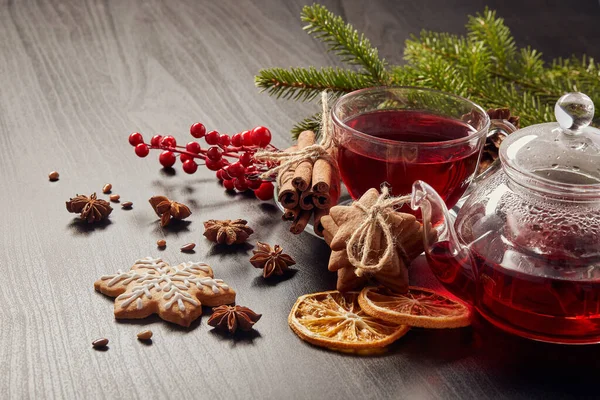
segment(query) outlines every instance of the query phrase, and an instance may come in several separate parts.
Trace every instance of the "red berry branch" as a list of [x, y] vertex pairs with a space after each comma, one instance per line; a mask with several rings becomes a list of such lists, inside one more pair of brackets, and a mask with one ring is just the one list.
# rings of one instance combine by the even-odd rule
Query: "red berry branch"
[[201, 123], [195, 123], [190, 128], [190, 134], [197, 139], [203, 139], [209, 147], [203, 148], [198, 141], [192, 141], [183, 146], [178, 146], [175, 137], [168, 135], [164, 136], [156, 135], [152, 137], [149, 144], [145, 142], [141, 133], [135, 132], [129, 136], [129, 143], [134, 146], [136, 155], [143, 158], [147, 156], [151, 150], [163, 150], [159, 156], [159, 161], [163, 167], [169, 168], [175, 165], [178, 155], [182, 165], [182, 169], [189, 174], [195, 173], [200, 165], [205, 165], [209, 170], [216, 171], [216, 175], [226, 189], [241, 191], [252, 190], [259, 200], [268, 200], [272, 198], [274, 189], [271, 181], [266, 181], [259, 178], [260, 174], [273, 166], [254, 160], [254, 155], [258, 149], [277, 150], [271, 143], [271, 132], [265, 127], [259, 126], [251, 130], [235, 134], [231, 136], [214, 131], [206, 132], [205, 126]]

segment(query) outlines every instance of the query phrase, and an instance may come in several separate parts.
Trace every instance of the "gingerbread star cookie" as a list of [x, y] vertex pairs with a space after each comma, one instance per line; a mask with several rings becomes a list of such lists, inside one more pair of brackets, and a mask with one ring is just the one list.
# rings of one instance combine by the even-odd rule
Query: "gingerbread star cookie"
[[[408, 291], [408, 266], [423, 250], [423, 228], [413, 215], [390, 210], [385, 213], [385, 218], [393, 237], [394, 251], [390, 261], [378, 271], [370, 274], [357, 275], [356, 270], [361, 268], [350, 263], [346, 247], [348, 241], [357, 228], [367, 217], [364, 209], [351, 205], [349, 206], [336, 206], [331, 209], [329, 215], [322, 218], [321, 222], [325, 229], [324, 236], [332, 251], [328, 267], [330, 271], [337, 271], [338, 275], [337, 286], [338, 291], [348, 291], [362, 287], [371, 279], [397, 292], [402, 293]], [[376, 227], [370, 238], [368, 258], [369, 264], [382, 257], [386, 245], [384, 233], [380, 227]], [[376, 202], [380, 195], [376, 189], [370, 189], [357, 201], [366, 209], [370, 209]]]
[[186, 262], [175, 266], [171, 266], [160, 258], [145, 257], [136, 261], [129, 271], [124, 272], [119, 270], [114, 274], [103, 276], [94, 283], [95, 290], [115, 298], [114, 312], [116, 319], [141, 319], [153, 314], [158, 314], [162, 319], [182, 326], [187, 327], [202, 314], [202, 305], [213, 307], [233, 303], [236, 295], [235, 291], [220, 279], [215, 279], [213, 272], [208, 264], [197, 262]]

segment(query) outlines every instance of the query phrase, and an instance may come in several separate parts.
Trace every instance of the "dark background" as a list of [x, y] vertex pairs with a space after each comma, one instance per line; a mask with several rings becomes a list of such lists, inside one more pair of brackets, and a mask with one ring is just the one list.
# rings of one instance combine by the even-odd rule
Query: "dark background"
[[[141, 131], [148, 140], [155, 133], [172, 133], [182, 142], [187, 141], [189, 124], [201, 120], [208, 128], [231, 134], [260, 124], [268, 126], [274, 134], [274, 144], [284, 149], [290, 142], [288, 130], [297, 119], [315, 112], [315, 105], [276, 101], [254, 89], [253, 76], [261, 68], [337, 64], [337, 59], [302, 31], [299, 14], [304, 1], [0, 1], [0, 166], [2, 186], [0, 232], [0, 388], [3, 398], [161, 398], [186, 396], [192, 398], [500, 398], [596, 397], [600, 354], [598, 346], [570, 347], [537, 343], [509, 336], [478, 320], [473, 328], [448, 331], [412, 330], [383, 356], [366, 358], [333, 353], [301, 342], [287, 326], [287, 315], [298, 295], [334, 288], [336, 276], [326, 271], [328, 248], [323, 242], [307, 234], [292, 236], [273, 205], [223, 191], [211, 172], [201, 168], [194, 176], [162, 172], [155, 153], [138, 160], [126, 139], [131, 131]], [[581, 53], [600, 56], [600, 7], [597, 1], [327, 1], [323, 2], [364, 32], [391, 63], [400, 62], [404, 39], [424, 28], [463, 34], [467, 14], [482, 11], [486, 4], [505, 17], [519, 45], [529, 45], [543, 52], [546, 58]], [[263, 314], [254, 334], [232, 339], [210, 330], [204, 317], [187, 330], [153, 318], [131, 322], [114, 321], [112, 300], [93, 291], [93, 282], [101, 275], [130, 267], [135, 259], [149, 255], [160, 256], [174, 264], [192, 259], [208, 261], [217, 274], [238, 291], [237, 301]], [[248, 262], [251, 246], [226, 249], [213, 246], [202, 237], [204, 219], [246, 218], [256, 232], [250, 239], [281, 244], [298, 262], [294, 272], [280, 281], [265, 281]], [[109, 223], [92, 226], [82, 224], [65, 210], [64, 202], [77, 194], [98, 191], [109, 181], [124, 200], [135, 202], [131, 212], [115, 207]], [[191, 223], [162, 231], [146, 199], [158, 193], [186, 203], [192, 208]], [[436, 286], [421, 259], [411, 270], [413, 283]], [[136, 341], [135, 333], [147, 327], [156, 333], [151, 346]], [[89, 343], [98, 336], [111, 339], [108, 352], [94, 351]], [[180, 253], [178, 247], [192, 240], [199, 244], [193, 257]], [[53, 170], [61, 172], [60, 182], [49, 183], [46, 175]], [[169, 242], [165, 251], [157, 251], [155, 241], [164, 237]]]

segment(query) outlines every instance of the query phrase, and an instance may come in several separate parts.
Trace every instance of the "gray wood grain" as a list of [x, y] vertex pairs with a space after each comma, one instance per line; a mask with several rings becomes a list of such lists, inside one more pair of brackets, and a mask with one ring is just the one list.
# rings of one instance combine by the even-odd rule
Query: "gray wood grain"
[[[3, 398], [451, 398], [538, 398], [594, 395], [600, 356], [598, 347], [563, 347], [531, 342], [505, 335], [479, 320], [473, 329], [438, 332], [413, 330], [384, 356], [365, 358], [330, 353], [300, 341], [287, 326], [287, 314], [298, 295], [334, 288], [335, 277], [326, 270], [328, 249], [324, 243], [308, 235], [292, 236], [272, 204], [260, 204], [247, 196], [225, 194], [210, 171], [202, 170], [190, 177], [178, 171], [173, 177], [160, 170], [155, 153], [143, 160], [136, 158], [126, 139], [131, 130], [143, 132], [147, 138], [156, 133], [172, 133], [185, 142], [189, 125], [200, 120], [210, 128], [232, 133], [260, 124], [269, 125], [279, 148], [289, 144], [288, 130], [296, 120], [315, 111], [313, 105], [279, 102], [256, 92], [252, 77], [262, 66], [331, 65], [339, 61], [303, 32], [298, 13], [305, 1], [76, 1], [5, 1], [0, 1], [0, 167], [2, 183], [0, 237], [0, 390]], [[182, 329], [155, 318], [134, 322], [114, 321], [112, 300], [93, 291], [93, 283], [100, 275], [129, 267], [136, 258], [156, 254], [174, 263], [195, 259], [207, 261], [221, 277], [238, 291], [238, 302], [264, 314], [255, 334], [233, 340], [210, 330], [204, 318], [190, 329]], [[566, 2], [510, 2], [495, 0], [486, 2], [505, 16], [518, 41], [538, 48], [550, 57], [580, 52], [599, 57], [600, 9], [596, 1]], [[400, 62], [403, 40], [423, 27], [462, 33], [466, 14], [483, 9], [485, 1], [472, 0], [453, 5], [443, 1], [328, 1], [324, 2], [364, 31], [391, 62]], [[245, 216], [257, 232], [251, 239], [280, 244], [299, 261], [294, 275], [277, 283], [265, 282], [248, 262], [250, 248], [230, 250], [213, 247], [201, 237], [203, 220]], [[64, 202], [77, 193], [99, 192], [105, 182], [113, 183], [114, 192], [135, 203], [131, 212], [115, 207], [109, 223], [92, 228], [78, 223], [65, 209]], [[194, 212], [190, 224], [175, 230], [161, 230], [146, 199], [160, 193], [189, 204]], [[412, 269], [414, 282], [436, 285], [421, 262]], [[155, 332], [153, 345], [137, 342], [135, 333], [147, 327]], [[108, 352], [94, 351], [89, 343], [98, 336], [111, 339]], [[199, 244], [193, 257], [180, 253], [178, 247], [193, 240]], [[47, 182], [47, 174], [54, 169], [62, 174], [58, 183]], [[169, 242], [165, 251], [157, 251], [155, 241], [163, 236]]]

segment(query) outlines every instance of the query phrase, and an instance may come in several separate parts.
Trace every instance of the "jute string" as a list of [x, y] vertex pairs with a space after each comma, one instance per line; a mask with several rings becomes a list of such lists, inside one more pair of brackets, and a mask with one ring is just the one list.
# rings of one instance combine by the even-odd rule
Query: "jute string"
[[321, 129], [321, 139], [319, 142], [296, 151], [291, 152], [271, 151], [258, 151], [253, 158], [266, 162], [268, 161], [278, 163], [278, 165], [268, 170], [260, 175], [260, 179], [267, 179], [276, 174], [277, 183], [280, 188], [282, 184], [281, 179], [287, 171], [294, 168], [300, 163], [304, 161], [310, 161], [314, 164], [318, 159], [322, 159], [328, 162], [332, 166], [334, 174], [339, 174], [337, 164], [328, 151], [333, 147], [333, 136], [329, 114], [328, 96], [327, 91], [323, 91], [321, 95], [322, 110]]
[[[392, 261], [395, 249], [395, 243], [390, 224], [387, 219], [389, 213], [394, 212], [394, 208], [402, 205], [410, 201], [410, 195], [395, 197], [390, 196], [388, 187], [384, 185], [381, 189], [381, 193], [375, 203], [370, 207], [366, 207], [357, 201], [353, 202], [352, 206], [360, 209], [365, 214], [365, 218], [352, 234], [347, 243], [346, 249], [348, 258], [351, 264], [356, 268], [355, 272], [359, 277], [364, 273], [376, 273]], [[372, 244], [379, 232], [383, 233], [386, 247], [384, 252], [375, 264], [369, 264], [370, 253], [374, 250], [379, 249], [372, 249]], [[401, 252], [404, 253], [404, 249], [400, 248]]]

